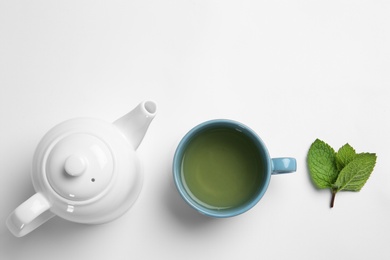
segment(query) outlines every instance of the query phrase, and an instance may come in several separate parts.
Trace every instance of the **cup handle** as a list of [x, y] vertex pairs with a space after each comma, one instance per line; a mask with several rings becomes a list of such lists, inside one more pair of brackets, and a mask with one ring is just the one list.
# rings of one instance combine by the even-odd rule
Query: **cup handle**
[[45, 222], [52, 218], [52, 217], [56, 215], [49, 210], [51, 205], [48, 201], [42, 194], [38, 192], [23, 203], [18, 207], [9, 215], [7, 219], [6, 224], [11, 233], [17, 237], [21, 237], [29, 233], [38, 227]]
[[297, 167], [296, 164], [296, 159], [294, 158], [284, 157], [286, 158], [272, 158], [272, 174], [279, 174], [295, 172]]

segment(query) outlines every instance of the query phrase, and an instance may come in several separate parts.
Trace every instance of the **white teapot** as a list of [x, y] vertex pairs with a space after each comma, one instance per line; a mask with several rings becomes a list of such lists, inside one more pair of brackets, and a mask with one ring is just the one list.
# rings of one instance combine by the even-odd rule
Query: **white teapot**
[[51, 218], [56, 215], [64, 219], [79, 223], [95, 224], [107, 222], [115, 219], [125, 213], [136, 200], [141, 190], [143, 178], [140, 162], [135, 152], [145, 134], [150, 123], [156, 114], [157, 108], [155, 103], [151, 101], [146, 101], [141, 103], [133, 110], [113, 123], [91, 118], [76, 118], [61, 123], [50, 130], [42, 139], [37, 147], [33, 158], [32, 173], [32, 180], [36, 193], [12, 212], [7, 219], [7, 227], [17, 237], [24, 236]]

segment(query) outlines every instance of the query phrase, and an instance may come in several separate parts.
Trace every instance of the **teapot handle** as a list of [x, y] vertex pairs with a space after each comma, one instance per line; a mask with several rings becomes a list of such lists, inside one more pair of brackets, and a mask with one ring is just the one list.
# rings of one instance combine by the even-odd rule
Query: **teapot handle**
[[11, 233], [17, 237], [21, 237], [29, 233], [38, 227], [45, 222], [52, 218], [52, 217], [56, 215], [49, 210], [51, 206], [49, 202], [42, 194], [38, 192], [31, 197], [23, 203], [12, 212], [7, 219], [6, 224]]

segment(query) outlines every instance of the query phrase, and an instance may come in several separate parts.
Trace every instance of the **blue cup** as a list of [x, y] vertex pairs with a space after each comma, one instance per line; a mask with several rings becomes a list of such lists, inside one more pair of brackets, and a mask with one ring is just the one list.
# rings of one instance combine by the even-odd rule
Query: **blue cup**
[[[262, 140], [253, 130], [241, 123], [235, 121], [223, 119], [217, 119], [204, 122], [191, 129], [183, 138], [180, 142], [174, 155], [173, 164], [173, 178], [178, 191], [181, 196], [192, 208], [205, 215], [217, 218], [223, 218], [236, 216], [247, 211], [256, 205], [264, 195], [268, 187], [272, 175], [295, 172], [296, 170], [296, 160], [290, 157], [278, 158], [271, 158], [267, 148]], [[240, 135], [254, 147], [250, 152], [240, 150], [238, 156], [254, 156], [263, 167], [257, 168], [257, 174], [261, 177], [261, 181], [256, 182], [255, 191], [249, 198], [232, 207], [226, 207], [220, 208], [209, 205], [196, 196], [187, 185], [186, 180], [186, 176], [184, 173], [184, 161], [187, 155], [188, 150], [194, 140], [205, 135], [211, 131], [215, 132], [222, 131], [230, 131], [234, 134]], [[191, 165], [196, 168], [205, 162], [194, 160]], [[215, 156], [209, 156], [207, 163], [215, 164], [220, 162], [212, 161]], [[217, 150], [213, 150], [214, 153], [218, 153]], [[223, 179], [221, 179], [221, 186], [223, 183]], [[230, 160], [234, 160], [234, 155]], [[229, 142], [228, 138], [224, 141]], [[205, 153], [209, 153], [206, 149]], [[195, 179], [199, 177], [194, 176]]]

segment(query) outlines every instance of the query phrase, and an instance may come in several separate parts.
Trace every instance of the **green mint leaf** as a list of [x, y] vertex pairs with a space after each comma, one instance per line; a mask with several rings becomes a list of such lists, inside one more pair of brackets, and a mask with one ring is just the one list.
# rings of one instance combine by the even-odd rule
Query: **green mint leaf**
[[365, 153], [357, 154], [353, 148], [348, 143], [341, 147], [336, 153], [333, 148], [324, 142], [318, 139], [316, 139], [309, 149], [307, 160], [310, 175], [313, 182], [318, 188], [329, 188], [332, 194], [330, 207], [333, 208], [336, 194], [340, 191], [360, 191], [372, 173], [376, 163], [377, 156], [373, 153]]
[[336, 163], [336, 154], [333, 148], [324, 142], [318, 139], [316, 139], [309, 149], [307, 160], [308, 160], [308, 165], [311, 178], [315, 185], [320, 189], [325, 188], [332, 188], [337, 178], [338, 174]]
[[338, 191], [344, 190], [347, 191], [360, 191], [370, 176], [373, 170], [376, 163], [376, 154], [370, 153], [362, 153], [356, 155], [354, 159], [342, 169], [335, 183], [334, 184], [334, 188]]
[[355, 150], [347, 143], [339, 149], [336, 155], [336, 163], [338, 171], [340, 171], [355, 158], [356, 154]]

